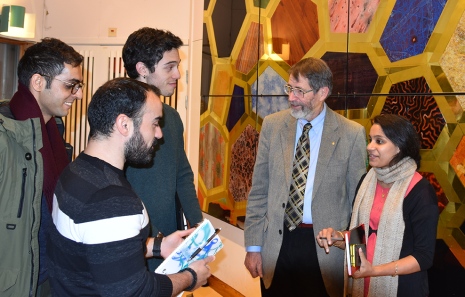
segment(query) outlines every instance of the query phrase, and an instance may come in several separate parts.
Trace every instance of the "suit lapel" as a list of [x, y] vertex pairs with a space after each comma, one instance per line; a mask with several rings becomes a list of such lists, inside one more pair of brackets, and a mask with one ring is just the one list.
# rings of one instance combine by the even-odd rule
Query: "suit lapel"
[[340, 138], [339, 134], [337, 132], [338, 126], [338, 122], [335, 115], [333, 111], [327, 108], [325, 118], [318, 158], [315, 175], [313, 192], [312, 197], [313, 200], [316, 196], [319, 187], [323, 180], [323, 178], [328, 167], [332, 156]]
[[287, 185], [290, 185], [291, 181], [292, 170], [294, 155], [294, 151], [295, 137], [297, 125], [297, 120], [289, 114], [285, 120], [280, 133], [281, 145], [284, 158], [284, 170], [285, 170], [284, 174]]

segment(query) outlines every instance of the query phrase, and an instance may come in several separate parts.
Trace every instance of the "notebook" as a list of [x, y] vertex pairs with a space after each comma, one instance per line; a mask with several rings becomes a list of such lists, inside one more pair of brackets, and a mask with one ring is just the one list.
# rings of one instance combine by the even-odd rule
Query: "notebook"
[[189, 266], [190, 263], [207, 257], [211, 255], [214, 255], [223, 248], [223, 244], [218, 234], [221, 229], [215, 229], [208, 219], [204, 219], [198, 227], [169, 255], [155, 271], [156, 273], [163, 274], [171, 274], [176, 273]]
[[348, 274], [351, 275], [360, 268], [361, 262], [358, 250], [361, 248], [366, 256], [366, 247], [365, 228], [363, 223], [361, 225], [352, 229], [345, 233], [346, 255], [347, 264], [348, 268]]

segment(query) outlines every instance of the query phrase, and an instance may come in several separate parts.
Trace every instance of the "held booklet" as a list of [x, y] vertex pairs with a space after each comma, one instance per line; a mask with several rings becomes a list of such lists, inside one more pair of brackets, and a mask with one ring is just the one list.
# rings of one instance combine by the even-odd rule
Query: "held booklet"
[[366, 257], [366, 248], [365, 229], [364, 224], [357, 227], [352, 229], [345, 233], [346, 255], [347, 264], [348, 268], [348, 274], [351, 276], [356, 271], [360, 268], [361, 263], [360, 256], [358, 251], [361, 247]]
[[218, 234], [221, 229], [215, 229], [208, 219], [204, 219], [200, 224], [162, 263], [155, 271], [156, 273], [163, 274], [171, 274], [176, 273], [189, 266], [189, 264], [197, 260], [199, 260], [215, 254], [223, 248], [223, 244]]

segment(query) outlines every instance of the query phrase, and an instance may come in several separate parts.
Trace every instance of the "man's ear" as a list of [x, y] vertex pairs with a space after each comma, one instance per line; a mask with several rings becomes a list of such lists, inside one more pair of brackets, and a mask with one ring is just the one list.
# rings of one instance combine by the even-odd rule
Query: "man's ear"
[[329, 92], [329, 88], [327, 87], [321, 87], [318, 91], [318, 93], [320, 97], [321, 100], [322, 98], [322, 101], [326, 100], [327, 96], [328, 98]]
[[33, 74], [30, 80], [30, 88], [31, 92], [33, 90], [36, 92], [40, 92], [44, 90], [46, 88], [47, 82], [45, 78], [39, 74], [35, 73], [37, 74]]
[[148, 75], [149, 73], [149, 71], [145, 64], [142, 62], [137, 62], [136, 67], [136, 69], [140, 77], [144, 77]]
[[132, 128], [132, 121], [128, 116], [124, 114], [121, 114], [117, 116], [115, 123], [115, 130], [119, 132], [122, 136], [126, 137], [130, 136]]

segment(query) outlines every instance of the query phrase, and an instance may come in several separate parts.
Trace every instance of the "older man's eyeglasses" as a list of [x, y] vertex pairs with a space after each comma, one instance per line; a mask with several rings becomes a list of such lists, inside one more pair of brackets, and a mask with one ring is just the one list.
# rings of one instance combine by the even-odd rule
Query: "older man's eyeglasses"
[[[83, 88], [85, 84], [81, 82], [72, 82], [59, 79], [55, 77], [53, 79], [57, 80], [65, 84], [66, 88], [70, 90], [71, 90], [71, 94], [73, 94], [73, 95], [77, 93], [79, 89]], [[48, 77], [50, 78], [51, 76], [41, 74], [41, 76]]]
[[303, 98], [305, 94], [310, 92], [314, 90], [312, 89], [306, 91], [302, 89], [297, 87], [293, 87], [287, 84], [285, 85], [284, 86], [284, 92], [289, 95], [292, 92], [295, 96], [299, 98]]

